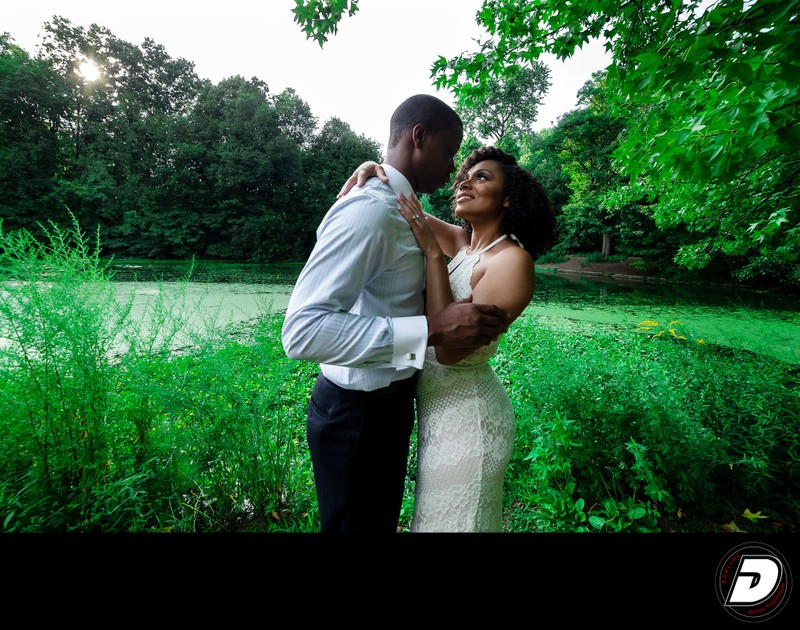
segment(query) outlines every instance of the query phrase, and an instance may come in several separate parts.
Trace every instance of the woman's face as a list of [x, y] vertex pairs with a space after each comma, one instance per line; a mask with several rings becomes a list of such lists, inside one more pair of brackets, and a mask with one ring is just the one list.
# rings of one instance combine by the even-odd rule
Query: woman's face
[[503, 213], [509, 204], [508, 198], [505, 191], [505, 179], [500, 162], [493, 160], [485, 160], [475, 164], [468, 172], [466, 179], [460, 183], [455, 192], [455, 213], [459, 218], [464, 219], [472, 223], [482, 218], [491, 218]]

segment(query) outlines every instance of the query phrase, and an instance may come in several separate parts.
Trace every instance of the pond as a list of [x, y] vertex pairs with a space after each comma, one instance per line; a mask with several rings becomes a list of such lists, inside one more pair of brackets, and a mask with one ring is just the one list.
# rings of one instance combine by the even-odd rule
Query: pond
[[727, 287], [693, 285], [635, 280], [619, 281], [599, 276], [578, 276], [545, 272], [536, 274], [537, 288], [529, 310], [535, 314], [608, 324], [634, 329], [644, 320], [652, 320], [665, 327], [672, 323], [689, 338], [702, 339], [706, 342], [744, 349], [773, 356], [794, 363], [800, 363], [800, 298]]
[[200, 262], [193, 264], [186, 261], [119, 261], [110, 266], [116, 284], [118, 300], [124, 302], [131, 300], [131, 314], [133, 318], [147, 317], [152, 311], [157, 298], [163, 292], [177, 299], [187, 312], [193, 313], [198, 326], [211, 319], [219, 323], [233, 324], [257, 318], [265, 313], [278, 312], [286, 308], [292, 288], [303, 264], [289, 264], [267, 265], [254, 263]]
[[[583, 276], [542, 271], [536, 274], [536, 293], [526, 314], [617, 325], [632, 330], [643, 320], [652, 320], [665, 327], [672, 323], [687, 337], [766, 354], [790, 362], [800, 364], [800, 297], [756, 292], [738, 288], [706, 286], [636, 280], [618, 280], [603, 276]], [[286, 308], [292, 287], [302, 267], [302, 263], [276, 264], [214, 262], [198, 262], [193, 265], [185, 261], [118, 261], [111, 266], [121, 299], [133, 297], [133, 315], [141, 314], [162, 290], [173, 292], [182, 291], [187, 302], [213, 314], [220, 321], [233, 323], [258, 317], [266, 312], [278, 312]]]

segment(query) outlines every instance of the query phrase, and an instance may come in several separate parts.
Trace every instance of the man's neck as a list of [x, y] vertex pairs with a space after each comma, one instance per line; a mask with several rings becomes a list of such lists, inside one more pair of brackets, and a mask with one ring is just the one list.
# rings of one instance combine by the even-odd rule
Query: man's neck
[[384, 162], [399, 171], [407, 179], [413, 190], [416, 191], [417, 187], [415, 179], [411, 176], [412, 170], [410, 167], [410, 160], [398, 153], [393, 151], [388, 151]]
[[385, 172], [389, 180], [390, 187], [397, 193], [402, 193], [408, 195], [414, 193], [413, 188], [404, 174], [391, 164], [384, 162], [383, 164]]

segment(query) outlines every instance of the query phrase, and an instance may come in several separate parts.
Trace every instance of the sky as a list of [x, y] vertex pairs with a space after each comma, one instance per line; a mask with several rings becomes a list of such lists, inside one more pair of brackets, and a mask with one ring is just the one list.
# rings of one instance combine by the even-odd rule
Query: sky
[[[138, 0], [134, 2], [115, 2], [111, 0], [24, 0], [5, 12], [0, 24], [0, 31], [8, 32], [16, 44], [32, 54], [36, 52], [43, 24], [58, 15], [87, 30], [93, 23], [105, 27], [118, 38], [140, 46], [147, 36], [164, 47], [169, 57], [192, 61], [198, 76], [216, 83], [233, 75], [263, 80], [274, 95], [291, 86], [309, 106], [321, 125], [332, 116], [347, 122], [355, 132], [371, 138], [385, 148], [392, 111], [407, 97], [419, 93], [433, 94], [452, 105], [451, 93], [434, 89], [429, 68], [440, 55], [448, 59], [466, 51], [478, 51], [476, 40], [487, 36], [474, 20], [483, 0], [360, 0], [358, 13], [341, 21], [338, 32], [321, 48], [315, 41], [307, 40], [294, 19], [295, 0], [233, 0], [202, 2], [195, 0]], [[565, 63], [548, 56], [540, 59], [551, 68], [551, 87], [539, 110], [534, 130], [552, 127], [560, 115], [575, 108], [577, 92], [595, 71], [606, 67], [610, 59], [598, 42], [585, 47]]]

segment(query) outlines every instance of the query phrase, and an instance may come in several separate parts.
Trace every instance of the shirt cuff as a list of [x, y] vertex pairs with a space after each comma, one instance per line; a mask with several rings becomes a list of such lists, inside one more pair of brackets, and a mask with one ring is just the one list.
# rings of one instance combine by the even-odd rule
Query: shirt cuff
[[406, 317], [392, 318], [394, 337], [392, 364], [399, 370], [410, 366], [422, 370], [428, 335], [427, 320], [425, 316]]

